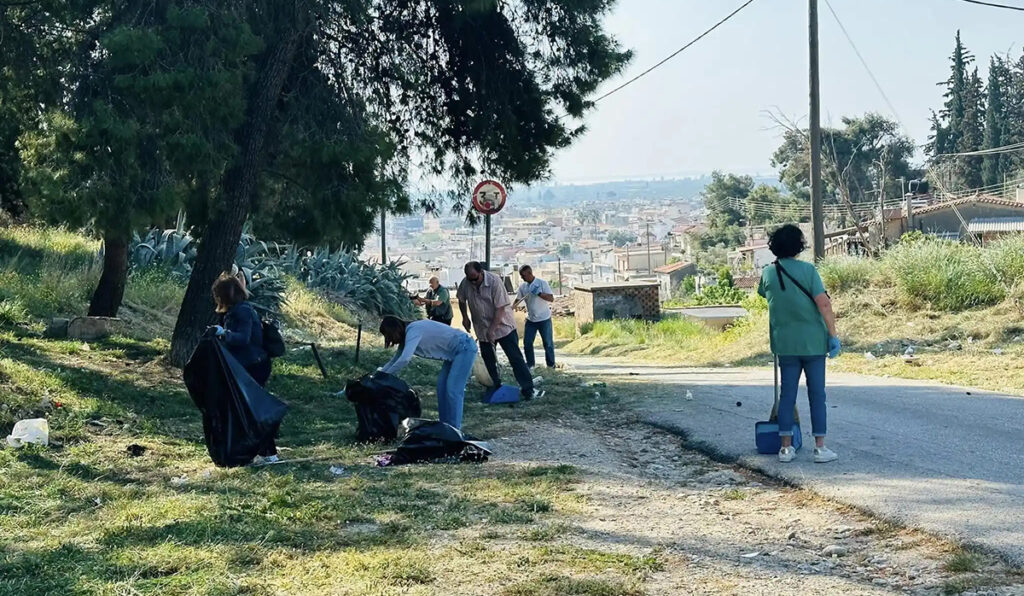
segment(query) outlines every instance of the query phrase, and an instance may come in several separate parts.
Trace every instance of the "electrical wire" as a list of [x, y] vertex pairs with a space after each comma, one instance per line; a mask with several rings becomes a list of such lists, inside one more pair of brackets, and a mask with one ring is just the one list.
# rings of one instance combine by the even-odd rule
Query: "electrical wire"
[[992, 155], [1006, 153], [1010, 153], [1024, 150], [1024, 142], [1004, 146], [968, 152], [948, 153], [935, 155], [934, 158], [947, 157], [976, 156]]
[[960, 0], [967, 3], [991, 7], [1000, 8], [1024, 12], [1024, 7], [1020, 7], [979, 0]]
[[654, 65], [608, 92], [595, 99], [595, 103], [600, 101], [625, 88], [669, 61], [701, 40], [753, 3], [756, 0], [748, 0], [731, 13], [688, 43]]
[[902, 123], [902, 119], [870, 67], [866, 61], [841, 20], [831, 4], [830, 0], [825, 0], [826, 5], [852, 49], [871, 79], [876, 88], [897, 120]]

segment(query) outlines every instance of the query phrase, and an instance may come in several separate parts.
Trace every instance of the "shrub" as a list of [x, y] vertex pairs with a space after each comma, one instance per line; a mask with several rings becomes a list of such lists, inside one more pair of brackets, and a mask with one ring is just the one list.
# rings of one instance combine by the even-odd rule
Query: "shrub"
[[749, 296], [743, 291], [731, 286], [716, 285], [707, 287], [693, 299], [693, 304], [703, 306], [740, 304]]
[[878, 260], [848, 256], [828, 257], [817, 266], [827, 291], [835, 293], [839, 293], [868, 286], [879, 274], [882, 268], [882, 263]]
[[926, 304], [938, 310], [958, 311], [973, 307], [994, 304], [1005, 298], [1005, 287], [998, 281], [996, 273], [979, 248], [950, 241], [935, 239], [923, 239], [908, 243], [902, 243], [886, 255], [883, 263], [891, 269], [899, 291], [905, 299], [913, 303]]
[[0, 325], [5, 326], [14, 325], [26, 321], [29, 315], [27, 310], [19, 299], [5, 299], [0, 302]]

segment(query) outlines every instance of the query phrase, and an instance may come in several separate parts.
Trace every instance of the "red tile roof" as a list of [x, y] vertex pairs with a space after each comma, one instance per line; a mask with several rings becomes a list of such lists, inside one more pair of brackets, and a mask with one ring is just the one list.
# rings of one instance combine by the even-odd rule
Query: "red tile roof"
[[682, 262], [678, 262], [666, 265], [654, 269], [655, 273], [669, 274], [673, 273], [682, 269], [693, 265], [690, 263], [680, 261]]
[[1005, 199], [989, 195], [974, 195], [974, 196], [957, 199], [913, 210], [915, 215], [920, 215], [933, 213], [948, 209], [954, 206], [958, 207], [976, 203], [983, 203], [985, 204], [1017, 208], [1024, 210], [1024, 203], [1013, 200]]

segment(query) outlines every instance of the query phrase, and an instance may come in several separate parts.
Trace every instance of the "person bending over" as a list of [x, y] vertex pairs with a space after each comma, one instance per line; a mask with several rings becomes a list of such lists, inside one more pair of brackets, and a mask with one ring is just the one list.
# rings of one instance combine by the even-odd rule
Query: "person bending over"
[[476, 343], [470, 335], [449, 325], [429, 320], [407, 322], [392, 316], [385, 316], [379, 327], [387, 347], [398, 346], [395, 356], [378, 371], [396, 375], [409, 364], [413, 356], [443, 361], [443, 365], [437, 381], [437, 392], [439, 420], [461, 430], [465, 390], [477, 352]]

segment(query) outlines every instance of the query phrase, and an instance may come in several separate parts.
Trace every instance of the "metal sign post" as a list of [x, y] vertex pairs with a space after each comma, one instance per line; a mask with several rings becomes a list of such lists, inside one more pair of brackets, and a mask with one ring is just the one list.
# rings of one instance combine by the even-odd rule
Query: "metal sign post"
[[485, 218], [485, 268], [490, 271], [491, 265], [491, 215], [486, 213]]
[[473, 192], [472, 203], [475, 210], [484, 215], [485, 223], [485, 268], [489, 270], [491, 266], [491, 216], [501, 211], [507, 201], [507, 193], [505, 189], [499, 182], [492, 180], [485, 180], [478, 184]]

